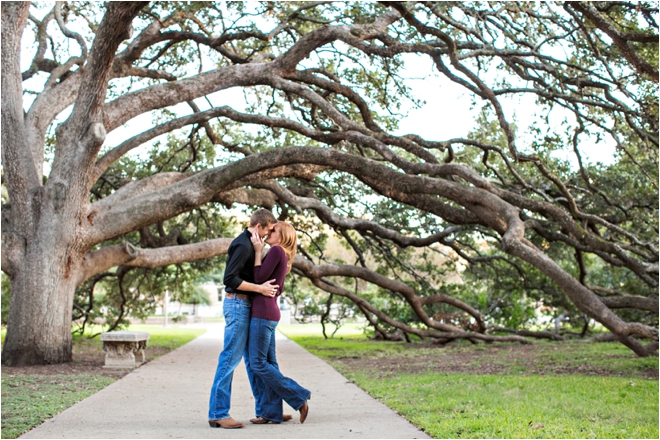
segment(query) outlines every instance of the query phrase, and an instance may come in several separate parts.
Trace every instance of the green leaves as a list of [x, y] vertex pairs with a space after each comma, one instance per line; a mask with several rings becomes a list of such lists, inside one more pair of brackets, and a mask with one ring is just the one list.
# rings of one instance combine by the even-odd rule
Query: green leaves
[[[232, 217], [263, 204], [299, 229], [300, 255], [318, 264], [354, 264], [409, 286], [419, 300], [443, 293], [476, 309], [490, 323], [513, 327], [527, 326], [537, 318], [538, 304], [553, 308], [551, 315], [579, 312], [559, 285], [586, 286], [656, 297], [657, 275], [646, 270], [657, 262], [658, 200], [658, 85], [631, 60], [631, 54], [658, 69], [657, 42], [648, 37], [657, 34], [657, 6], [652, 3], [575, 4], [490, 2], [381, 3], [375, 2], [151, 2], [135, 22], [136, 36], [120, 50], [106, 97], [107, 105], [152, 112], [152, 125], [166, 124], [184, 115], [222, 106], [223, 116], [175, 130], [122, 157], [93, 185], [89, 201], [96, 203], [126, 185], [163, 173], [193, 174], [236, 163], [246, 157], [294, 146], [317, 148], [316, 162], [323, 162], [332, 150], [344, 152], [346, 160], [370, 159], [392, 173], [379, 177], [330, 160], [322, 172], [312, 169], [302, 178], [274, 178], [275, 170], [261, 168], [262, 182], [254, 174], [240, 176], [235, 189], [272, 191], [271, 197], [247, 199], [234, 208], [211, 203], [137, 229], [102, 245], [126, 241], [145, 248], [197, 242], [221, 236], [229, 237], [238, 225]], [[152, 309], [157, 296], [174, 285], [182, 300], [205, 301], [195, 289], [195, 279], [214, 270], [222, 259], [151, 270], [118, 268], [78, 289], [76, 316], [99, 317], [102, 309], [110, 321], [121, 322], [127, 312], [143, 315]], [[331, 281], [361, 297], [403, 324], [424, 328], [422, 315], [465, 313], [446, 303], [425, 303], [417, 314], [400, 292], [350, 276], [336, 276]], [[526, 222], [523, 240], [540, 258], [534, 263], [511, 257], [501, 238], [518, 221]], [[90, 43], [103, 10], [95, 3], [68, 4], [67, 18], [86, 23], [82, 31]], [[429, 114], [409, 136], [396, 134], [409, 108], [424, 109], [427, 102], [450, 110], [441, 117]], [[293, 301], [321, 310], [327, 295], [301, 281], [292, 287]], [[623, 46], [585, 12], [581, 6], [594, 8], [627, 43]], [[54, 41], [51, 58], [60, 62], [70, 55], [61, 40]], [[445, 129], [458, 121], [469, 121], [464, 132], [450, 138]], [[57, 138], [47, 137], [46, 154], [57, 154]], [[301, 208], [294, 196], [315, 199], [313, 208]], [[561, 271], [551, 281], [540, 259]], [[453, 99], [470, 100], [470, 113], [458, 114], [461, 107]], [[636, 311], [620, 313], [648, 323], [653, 319]], [[94, 288], [106, 295], [93, 305]], [[598, 156], [604, 149], [615, 149], [614, 157]], [[431, 125], [429, 140], [419, 135]], [[240, 86], [241, 94], [223, 93]]]

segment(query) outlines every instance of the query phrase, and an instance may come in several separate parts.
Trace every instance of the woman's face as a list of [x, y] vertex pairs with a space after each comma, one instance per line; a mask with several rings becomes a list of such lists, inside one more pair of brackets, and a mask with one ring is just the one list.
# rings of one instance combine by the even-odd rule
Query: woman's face
[[276, 223], [271, 229], [265, 242], [271, 246], [273, 246], [277, 245], [281, 242], [280, 227], [279, 223]]

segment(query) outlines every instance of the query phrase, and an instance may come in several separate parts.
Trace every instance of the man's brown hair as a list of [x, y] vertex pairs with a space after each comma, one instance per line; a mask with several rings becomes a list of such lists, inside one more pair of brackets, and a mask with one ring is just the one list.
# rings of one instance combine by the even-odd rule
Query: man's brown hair
[[254, 227], [259, 223], [264, 229], [270, 225], [277, 223], [277, 220], [271, 212], [266, 209], [262, 208], [253, 212], [250, 219], [250, 227]]

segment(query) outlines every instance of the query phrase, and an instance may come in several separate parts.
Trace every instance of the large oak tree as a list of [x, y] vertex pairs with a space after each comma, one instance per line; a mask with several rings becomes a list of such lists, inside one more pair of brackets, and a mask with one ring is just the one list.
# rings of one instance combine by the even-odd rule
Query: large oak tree
[[[234, 202], [278, 208], [283, 218], [317, 219], [298, 226], [312, 238], [303, 240], [293, 271], [324, 291], [353, 301], [381, 335], [388, 337], [388, 329], [444, 341], [460, 338], [476, 341], [524, 340], [521, 330], [488, 327], [487, 317], [499, 302], [476, 303], [442, 288], [433, 278], [438, 268], [412, 259], [447, 248], [476, 274], [519, 289], [548, 291], [603, 326], [641, 357], [658, 351], [658, 44], [656, 3], [600, 2], [533, 3], [521, 2], [312, 2], [224, 3], [202, 2], [112, 2], [96, 4], [58, 2], [38, 18], [29, 2], [2, 2], [2, 179], [9, 198], [2, 208], [2, 270], [11, 280], [12, 298], [2, 364], [25, 365], [70, 361], [73, 299], [76, 287], [100, 275], [204, 259], [227, 253], [228, 237], [186, 242], [179, 230], [166, 231], [167, 222], [208, 205], [219, 215]], [[437, 140], [397, 132], [398, 113], [415, 100], [402, 73], [409, 56], [418, 56], [433, 66], [434, 75], [459, 87], [480, 111], [466, 137]], [[170, 166], [145, 166], [129, 181], [116, 179], [118, 165], [146, 143], [171, 132], [170, 142], [155, 148]], [[355, 264], [324, 260], [312, 240], [323, 224], [334, 230], [354, 256]], [[116, 145], [106, 143], [106, 134], [121, 131], [132, 118], [158, 111], [152, 126]], [[375, 285], [383, 295], [402, 301], [416, 319], [404, 321], [358, 287]], [[213, 104], [204, 97], [232, 87], [244, 88], [250, 108]], [[585, 158], [585, 145], [614, 144], [617, 152], [612, 166], [594, 165]], [[537, 120], [527, 127], [517, 127], [510, 108], [519, 96]], [[439, 304], [471, 319], [467, 328], [435, 312]], [[442, 90], [430, 88], [425, 99], [451, 107]], [[184, 103], [190, 110], [187, 114], [166, 109]], [[223, 159], [204, 162], [202, 151]], [[34, 54], [32, 61], [21, 69], [21, 61]], [[42, 90], [30, 90], [41, 79]]]

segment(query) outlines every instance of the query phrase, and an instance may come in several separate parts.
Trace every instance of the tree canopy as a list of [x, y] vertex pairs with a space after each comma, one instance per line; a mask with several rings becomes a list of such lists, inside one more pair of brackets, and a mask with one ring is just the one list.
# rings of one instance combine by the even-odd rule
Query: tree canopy
[[[320, 290], [354, 304], [382, 337], [392, 337], [392, 331], [446, 342], [454, 339], [527, 341], [524, 325], [539, 304], [597, 321], [640, 356], [658, 352], [658, 11], [656, 2], [166, 2], [50, 3], [2, 2], [2, 154], [3, 168], [2, 269], [11, 281], [12, 296], [3, 363], [24, 364], [70, 360], [71, 313], [75, 296], [104, 278], [135, 276], [137, 270], [203, 260], [227, 253], [231, 205], [274, 209], [300, 231], [300, 248], [293, 267], [296, 278], [306, 278]], [[459, 89], [473, 110], [459, 117], [472, 126], [463, 136], [450, 138], [399, 130], [406, 113], [430, 102], [447, 109], [460, 108], [447, 91]], [[347, 248], [342, 259], [328, 257], [326, 246], [330, 234]], [[423, 98], [414, 93], [410, 65], [419, 66], [413, 75], [429, 80]], [[247, 105], [225, 100], [217, 92], [240, 87]], [[588, 153], [613, 145], [614, 157], [607, 163], [596, 162]], [[153, 116], [136, 134], [126, 129], [141, 114]], [[439, 134], [452, 119], [431, 115], [428, 119]], [[53, 334], [33, 342], [40, 328]]]

